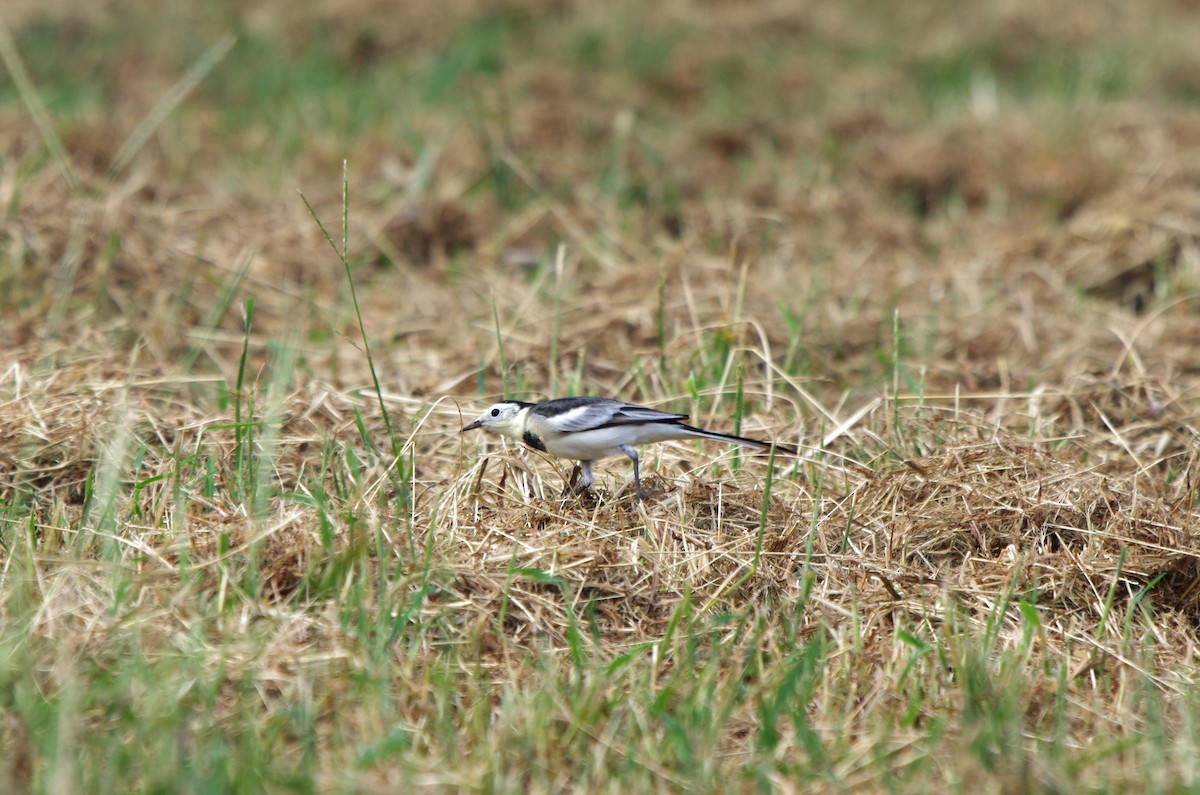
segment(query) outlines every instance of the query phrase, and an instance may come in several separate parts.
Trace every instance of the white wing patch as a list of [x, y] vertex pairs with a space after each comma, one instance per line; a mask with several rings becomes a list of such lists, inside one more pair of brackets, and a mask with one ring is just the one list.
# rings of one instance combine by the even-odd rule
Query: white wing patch
[[558, 433], [575, 433], [612, 426], [621, 426], [651, 423], [672, 423], [686, 418], [687, 415], [671, 414], [648, 408], [629, 404], [622, 404], [616, 401], [606, 401], [578, 406], [561, 414], [548, 418], [548, 424]]
[[561, 414], [548, 418], [547, 423], [556, 431], [563, 433], [571, 433], [589, 430], [608, 424], [617, 412], [620, 404], [614, 403], [601, 403], [579, 406]]

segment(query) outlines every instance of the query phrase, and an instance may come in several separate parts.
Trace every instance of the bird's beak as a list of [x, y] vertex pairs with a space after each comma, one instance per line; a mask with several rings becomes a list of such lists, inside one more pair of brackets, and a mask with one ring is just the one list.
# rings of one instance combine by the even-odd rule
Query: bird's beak
[[464, 426], [461, 430], [461, 432], [465, 432], [471, 430], [481, 427], [482, 421], [478, 419]]

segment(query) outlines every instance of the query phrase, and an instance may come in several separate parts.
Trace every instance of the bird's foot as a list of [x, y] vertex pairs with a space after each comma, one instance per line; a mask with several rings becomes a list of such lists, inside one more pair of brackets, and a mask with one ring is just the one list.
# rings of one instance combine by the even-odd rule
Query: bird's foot
[[577, 498], [586, 503], [594, 504], [600, 501], [593, 491], [592, 493], [590, 483], [579, 483], [581, 471], [580, 467], [576, 464], [561, 493], [561, 497], [565, 499], [573, 497]]

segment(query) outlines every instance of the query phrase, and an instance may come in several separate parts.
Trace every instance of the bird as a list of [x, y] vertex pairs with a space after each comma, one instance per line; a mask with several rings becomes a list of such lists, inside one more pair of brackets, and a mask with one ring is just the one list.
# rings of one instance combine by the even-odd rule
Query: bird
[[669, 413], [609, 398], [576, 396], [558, 398], [536, 403], [514, 400], [504, 400], [491, 405], [477, 418], [463, 427], [462, 432], [480, 429], [518, 440], [531, 449], [558, 457], [577, 460], [581, 481], [574, 493], [580, 494], [588, 490], [593, 482], [592, 464], [596, 460], [623, 454], [633, 462], [636, 500], [642, 502], [638, 452], [638, 447], [645, 444], [689, 438], [703, 439], [796, 455], [796, 449], [790, 446], [695, 427], [684, 423], [690, 415]]

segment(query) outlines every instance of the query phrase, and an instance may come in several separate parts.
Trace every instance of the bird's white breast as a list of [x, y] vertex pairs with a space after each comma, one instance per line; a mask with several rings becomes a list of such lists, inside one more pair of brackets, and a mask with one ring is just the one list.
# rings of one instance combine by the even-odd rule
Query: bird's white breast
[[544, 427], [534, 429], [541, 438], [548, 452], [561, 457], [579, 460], [593, 460], [623, 454], [620, 448], [625, 445], [636, 447], [646, 444], [674, 439], [684, 438], [690, 435], [680, 426], [662, 423], [616, 425], [592, 430], [564, 433], [559, 433]]

